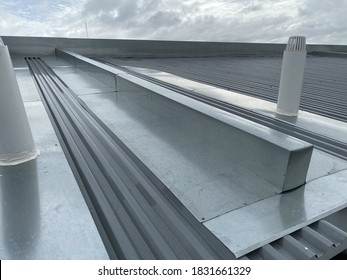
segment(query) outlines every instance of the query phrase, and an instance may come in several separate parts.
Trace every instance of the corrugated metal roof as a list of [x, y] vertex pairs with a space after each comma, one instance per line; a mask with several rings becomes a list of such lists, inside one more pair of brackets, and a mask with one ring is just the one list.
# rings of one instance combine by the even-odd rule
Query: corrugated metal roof
[[[191, 58], [159, 59], [155, 58], [145, 59], [116, 59], [115, 62], [120, 65], [125, 66], [141, 67], [151, 69], [155, 69], [170, 73], [200, 82], [212, 85], [226, 89], [240, 92], [244, 94], [276, 102], [278, 94], [282, 59], [281, 57], [217, 57], [213, 58]], [[304, 110], [338, 120], [347, 121], [347, 77], [345, 74], [347, 71], [347, 57], [330, 57], [308, 56], [305, 71], [303, 89], [300, 108]]]
[[[146, 87], [146, 84], [150, 89], [152, 83], [161, 86], [157, 88], [157, 94], [165, 88], [172, 90], [171, 95], [178, 93], [191, 97], [195, 99], [229, 112], [230, 109], [233, 114], [241, 115], [248, 119], [256, 113], [248, 110], [242, 110], [242, 108], [221, 102], [212, 98], [208, 98], [199, 94], [198, 92], [192, 91], [184, 88], [184, 85], [180, 87], [179, 84], [169, 84], [148, 76], [135, 71], [141, 68], [137, 68], [126, 72], [131, 73], [128, 78], [134, 83], [138, 83], [138, 84]], [[118, 74], [122, 72], [119, 68], [114, 68], [101, 64], [100, 63], [70, 52], [69, 56], [76, 59], [75, 63], [80, 64], [83, 60], [85, 64], [82, 63], [80, 70], [90, 72], [95, 66], [97, 70], [103, 69], [107, 71], [105, 72]], [[274, 122], [278, 122], [279, 120], [263, 116], [260, 114], [255, 114], [254, 119], [255, 123], [264, 118], [265, 122], [263, 124], [266, 126], [273, 127], [268, 123]], [[295, 125], [292, 125], [285, 122], [280, 122], [276, 129], [282, 130], [280, 129], [289, 124], [290, 128], [285, 132], [290, 134], [300, 128]], [[315, 134], [310, 139], [310, 141], [318, 140], [317, 146], [321, 140], [325, 141], [326, 140], [330, 141], [329, 137], [326, 137]], [[336, 143], [345, 146], [345, 144], [337, 142], [334, 144], [331, 143], [326, 146], [337, 147]], [[129, 91], [133, 90], [141, 92], [141, 88], [130, 88]], [[300, 137], [308, 132], [311, 133], [308, 129], [302, 134], [300, 134]], [[141, 78], [137, 79], [131, 78], [132, 75]], [[151, 82], [149, 83], [143, 83], [142, 79]], [[224, 233], [221, 233], [220, 235], [223, 241]], [[247, 212], [246, 208], [250, 208], [245, 206], [245, 211]], [[233, 229], [236, 234], [237, 230]], [[87, 65], [92, 68], [90, 70]], [[330, 151], [334, 154], [336, 152]], [[124, 77], [123, 73], [121, 77]], [[229, 239], [232, 236], [228, 236]], [[146, 92], [142, 90], [143, 93]]]
[[193, 90], [185, 88], [178, 83], [175, 84], [163, 81], [149, 75], [141, 73], [135, 70], [127, 68], [116, 63], [122, 63], [122, 61], [111, 59], [97, 59], [97, 60], [107, 64], [112, 65], [117, 68], [122, 69], [140, 78], [151, 82], [172, 90], [176, 92], [187, 96], [223, 110], [232, 113], [274, 129], [299, 138], [315, 145], [320, 149], [342, 158], [347, 159], [347, 144], [330, 137], [319, 134], [290, 123], [259, 113], [219, 100], [215, 98], [211, 98]]
[[[279, 260], [292, 259], [302, 260], [315, 259], [329, 259], [333, 257], [347, 249], [347, 232], [331, 222], [324, 219], [304, 227], [299, 230], [294, 232], [264, 246], [240, 258], [243, 260], [271, 260], [275, 259]], [[345, 218], [342, 211], [336, 214], [340, 215], [340, 219], [344, 220]]]
[[[201, 95], [197, 92], [185, 89], [183, 84], [181, 87], [176, 85], [180, 85], [179, 82], [177, 84], [169, 84], [156, 79], [149, 76], [140, 74], [139, 72], [133, 72], [139, 68], [137, 68], [127, 72], [135, 76], [148, 81], [155, 84], [162, 86], [164, 88], [157, 87], [158, 93], [165, 88], [173, 90], [170, 94], [172, 97], [175, 93], [179, 93], [193, 98], [213, 106], [216, 106], [221, 109], [228, 111], [232, 110], [231, 113], [240, 115], [241, 111], [243, 117], [248, 118], [254, 115], [254, 121], [257, 122], [265, 117], [260, 114], [254, 114], [254, 112], [247, 110], [242, 111], [242, 108], [236, 108], [235, 106], [214, 100], [212, 98], [208, 98]], [[84, 61], [91, 65], [95, 65], [99, 69], [106, 69], [112, 73], [120, 73], [123, 72], [119, 70], [119, 66], [117, 69], [108, 67], [110, 66], [103, 65], [98, 62], [77, 55], [72, 53], [70, 53], [71, 56]], [[287, 125], [291, 126], [285, 131], [290, 134], [300, 128], [294, 125], [283, 122], [279, 122], [276, 128], [280, 130]], [[321, 139], [324, 143], [325, 139], [330, 141], [329, 137], [322, 137], [316, 134], [310, 138], [310, 141], [314, 141], [318, 140], [320, 141], [316, 142], [318, 146]], [[266, 126], [273, 127], [269, 123], [279, 121], [272, 118], [265, 118], [263, 124]], [[231, 229], [232, 222], [228, 224], [229, 226], [229, 231], [234, 230], [234, 234], [237, 234], [235, 228]], [[132, 81], [136, 81], [143, 86], [145, 86], [145, 83], [143, 83], [138, 79], [132, 79]], [[310, 131], [304, 130], [304, 133], [296, 134], [302, 136]], [[87, 68], [85, 64], [81, 69], [83, 72], [83, 69], [88, 69], [88, 73], [91, 70]], [[139, 91], [139, 99], [141, 95], [141, 89], [137, 88]], [[333, 147], [336, 145], [331, 143], [327, 145]], [[119, 100], [120, 104], [124, 105], [124, 101]], [[222, 240], [225, 235], [221, 232]], [[250, 208], [245, 206], [245, 211], [247, 212], [246, 208]], [[127, 95], [132, 94], [129, 92], [127, 92]], [[147, 83], [147, 86], [150, 87], [150, 84]], [[144, 90], [142, 90], [143, 94], [145, 95]], [[88, 102], [92, 101], [90, 98]], [[299, 195], [301, 200], [303, 198]], [[233, 238], [229, 236], [226, 238]], [[133, 87], [132, 90], [136, 90]], [[285, 203], [281, 203], [282, 206]], [[154, 114], [156, 112], [151, 112]], [[300, 205], [304, 207], [301, 203]], [[218, 229], [215, 231], [218, 232]], [[62, 73], [64, 72], [58, 71]]]
[[57, 75], [40, 58], [26, 58], [42, 96], [48, 112], [59, 136], [77, 180], [89, 204], [111, 259], [235, 259], [234, 255], [208, 230], [192, 215], [170, 191], [122, 142], [119, 138], [110, 131]]

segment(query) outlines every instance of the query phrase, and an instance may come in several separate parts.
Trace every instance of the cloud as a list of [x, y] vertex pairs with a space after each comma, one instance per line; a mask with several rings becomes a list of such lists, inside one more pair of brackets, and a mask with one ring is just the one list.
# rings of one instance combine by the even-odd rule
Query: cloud
[[36, 36], [61, 36], [66, 37], [68, 33], [77, 37], [81, 30], [76, 29], [74, 24], [77, 22], [81, 23], [80, 14], [76, 5], [76, 1], [70, 0], [58, 0], [54, 1], [44, 0], [5, 0], [0, 3], [0, 35]]
[[133, 17], [137, 13], [138, 7], [138, 1], [116, 0], [103, 0], [97, 1], [93, 0], [89, 0], [83, 5], [82, 15], [85, 15], [89, 17], [97, 16], [101, 20], [105, 18], [109, 17], [116, 20], [116, 22], [121, 22]]
[[307, 37], [309, 43], [338, 44], [347, 44], [346, 18], [347, 0], [337, 0], [333, 1], [323, 0], [291, 0], [265, 0], [261, 1], [239, 0], [230, 1], [226, 0], [172, 0], [168, 1], [160, 0], [87, 0], [76, 1], [72, 0], [56, 0], [55, 2], [46, 0], [5, 0], [0, 3], [0, 35], [26, 35], [47, 36], [86, 37], [85, 23], [87, 23], [90, 37], [101, 38], [118, 38], [180, 40], [229, 41], [262, 42], [285, 42], [290, 35], [303, 35]]
[[337, 0], [333, 1], [323, 0], [318, 1], [310, 0], [302, 2], [298, 9], [297, 25], [297, 29], [310, 36], [310, 40], [318, 42], [336, 44], [342, 43], [347, 45], [346, 35], [347, 37], [347, 28], [346, 30], [347, 22], [346, 12], [347, 6], [347, 0]]

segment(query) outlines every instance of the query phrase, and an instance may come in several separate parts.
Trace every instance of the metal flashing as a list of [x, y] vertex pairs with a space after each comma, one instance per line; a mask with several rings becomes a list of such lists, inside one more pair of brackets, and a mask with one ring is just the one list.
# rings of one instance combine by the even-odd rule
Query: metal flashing
[[111, 259], [234, 259], [233, 254], [212, 234], [200, 223], [189, 212], [171, 193], [126, 147], [53, 72], [42, 60], [34, 58], [26, 58], [52, 119], [69, 155], [71, 166], [82, 190], [86, 196], [104, 242]]

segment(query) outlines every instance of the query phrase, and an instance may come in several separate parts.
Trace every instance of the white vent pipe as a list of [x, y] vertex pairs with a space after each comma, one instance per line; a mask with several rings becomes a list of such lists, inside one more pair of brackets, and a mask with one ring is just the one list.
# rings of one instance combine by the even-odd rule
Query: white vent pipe
[[35, 158], [38, 154], [38, 151], [35, 147], [29, 124], [20, 92], [7, 46], [5, 46], [0, 36], [0, 165], [14, 165], [28, 161]]
[[305, 64], [306, 60], [306, 41], [305, 37], [301, 36], [294, 36], [289, 38], [287, 46], [284, 52], [282, 66], [278, 99], [277, 106], [277, 113], [284, 115], [293, 116], [297, 116], [299, 110], [300, 100], [302, 89], [304, 73]]

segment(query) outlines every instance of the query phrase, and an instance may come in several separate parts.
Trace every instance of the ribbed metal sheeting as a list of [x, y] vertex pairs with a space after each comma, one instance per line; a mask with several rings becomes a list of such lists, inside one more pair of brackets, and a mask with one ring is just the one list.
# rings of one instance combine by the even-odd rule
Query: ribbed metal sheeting
[[347, 249], [347, 232], [346, 232], [333, 224], [325, 220], [320, 220], [293, 233], [285, 236], [250, 253], [240, 258], [242, 260], [282, 260], [295, 259], [299, 260], [330, 259]]
[[157, 79], [124, 67], [109, 61], [110, 60], [97, 59], [97, 60], [106, 64], [111, 65], [128, 73], [145, 80], [181, 94], [228, 112], [239, 116], [284, 133], [308, 142], [314, 144], [316, 148], [341, 158], [347, 160], [347, 144], [323, 135], [318, 134], [305, 129], [290, 123], [277, 119], [240, 107], [212, 98], [206, 96], [170, 83], [165, 82]]
[[[155, 58], [147, 59], [115, 59], [116, 63], [123, 66], [130, 66], [154, 69], [171, 73], [179, 76], [215, 86], [225, 89], [239, 92], [248, 95], [275, 102], [277, 102], [282, 61], [282, 57], [216, 57], [212, 58], [175, 58], [159, 59]], [[347, 122], [347, 57], [327, 57], [307, 56], [304, 78], [303, 90], [301, 98], [300, 109], [331, 118]]]
[[108, 129], [75, 94], [40, 58], [25, 58], [33, 75], [53, 124], [63, 146], [71, 167], [85, 197], [111, 259], [235, 259], [235, 257], [211, 232], [195, 219], [192, 215], [155, 175]]

